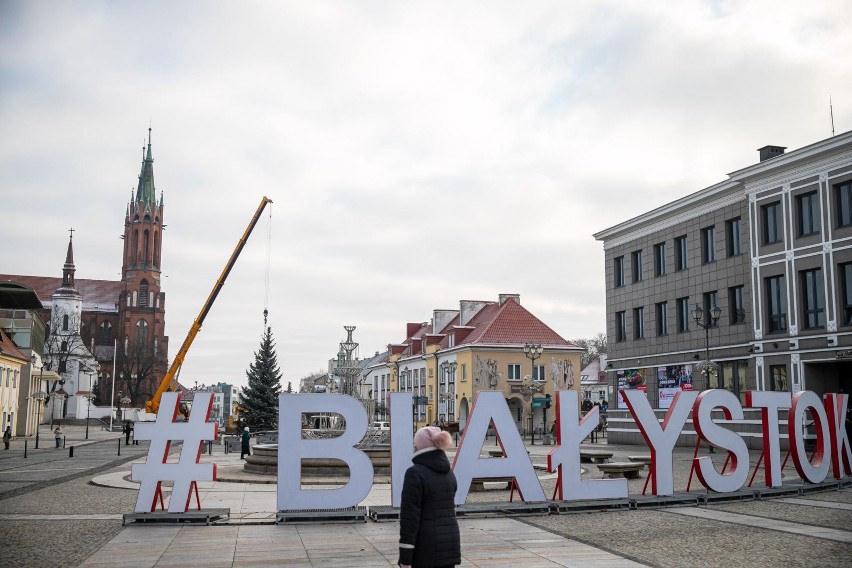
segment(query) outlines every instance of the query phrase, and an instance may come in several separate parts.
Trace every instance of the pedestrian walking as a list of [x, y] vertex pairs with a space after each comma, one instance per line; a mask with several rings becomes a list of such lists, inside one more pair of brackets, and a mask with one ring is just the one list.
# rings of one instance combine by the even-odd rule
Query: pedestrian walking
[[125, 445], [129, 445], [129, 442], [132, 429], [129, 421], [126, 421], [124, 426], [123, 428], [123, 432], [125, 435]]
[[10, 443], [12, 436], [11, 428], [8, 425], [3, 434], [3, 439], [4, 449], [8, 451], [10, 447]]
[[63, 433], [60, 426], [58, 426], [54, 429], [55, 445], [57, 449], [61, 447], [62, 437], [63, 437]]
[[244, 459], [244, 455], [251, 455], [250, 444], [250, 430], [248, 426], [246, 426], [241, 436], [241, 458], [239, 459]]
[[399, 567], [426, 568], [451, 567], [461, 563], [459, 526], [456, 519], [454, 502], [457, 483], [444, 450], [453, 444], [449, 433], [433, 426], [428, 426], [418, 430], [414, 437], [413, 465], [405, 472], [400, 509]]

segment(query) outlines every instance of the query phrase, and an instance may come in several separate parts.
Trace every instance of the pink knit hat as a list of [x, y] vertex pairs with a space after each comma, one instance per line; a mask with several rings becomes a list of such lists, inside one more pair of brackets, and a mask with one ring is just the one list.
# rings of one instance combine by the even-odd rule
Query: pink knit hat
[[444, 450], [452, 445], [452, 440], [449, 433], [433, 426], [429, 426], [418, 429], [414, 437], [414, 447], [417, 452], [424, 449], [433, 447]]

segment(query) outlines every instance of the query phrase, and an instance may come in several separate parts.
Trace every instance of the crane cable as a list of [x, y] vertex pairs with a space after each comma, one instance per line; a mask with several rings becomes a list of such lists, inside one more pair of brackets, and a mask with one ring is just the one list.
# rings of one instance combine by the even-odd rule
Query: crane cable
[[267, 327], [267, 323], [269, 300], [270, 274], [271, 246], [272, 222], [272, 204], [270, 201], [267, 223], [266, 257], [265, 278], [264, 309], [263, 313], [264, 319], [263, 331], [265, 334]]

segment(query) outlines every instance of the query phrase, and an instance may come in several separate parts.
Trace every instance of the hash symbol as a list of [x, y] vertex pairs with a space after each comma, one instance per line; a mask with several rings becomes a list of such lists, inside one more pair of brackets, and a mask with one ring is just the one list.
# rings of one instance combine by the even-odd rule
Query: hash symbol
[[[202, 441], [216, 440], [218, 432], [217, 424], [208, 421], [212, 406], [213, 393], [195, 393], [193, 401], [193, 407], [187, 422], [174, 422], [178, 412], [178, 392], [163, 393], [156, 421], [136, 424], [134, 434], [136, 440], [151, 440], [146, 463], [132, 465], [131, 480], [141, 482], [135, 512], [151, 512], [155, 510], [157, 495], [161, 493], [161, 481], [170, 480], [174, 482], [167, 512], [174, 513], [187, 512], [189, 505], [191, 484], [198, 481], [212, 481], [216, 479], [216, 464], [199, 463]], [[178, 462], [167, 462], [171, 440], [183, 440]]]

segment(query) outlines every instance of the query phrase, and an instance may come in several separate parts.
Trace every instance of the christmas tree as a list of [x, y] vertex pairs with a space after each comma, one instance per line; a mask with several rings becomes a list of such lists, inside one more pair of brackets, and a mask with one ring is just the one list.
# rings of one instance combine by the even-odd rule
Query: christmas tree
[[247, 372], [248, 386], [241, 391], [239, 404], [247, 411], [247, 416], [244, 416], [245, 422], [252, 430], [273, 430], [277, 428], [278, 414], [278, 396], [281, 390], [280, 380], [281, 374], [278, 368], [271, 328], [267, 327], [261, 342], [260, 350], [255, 353], [255, 361], [250, 366]]

